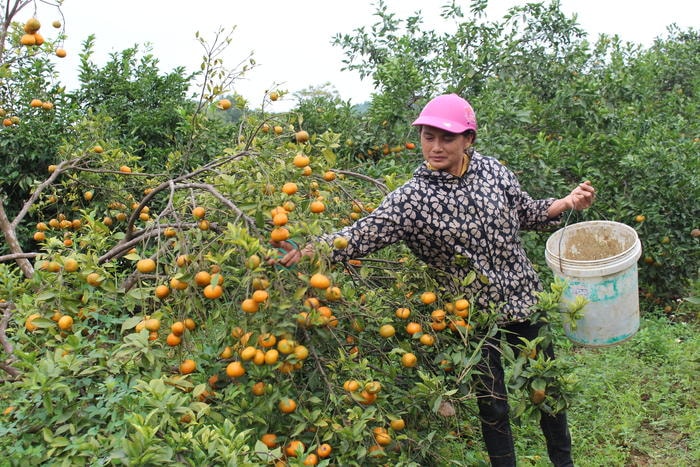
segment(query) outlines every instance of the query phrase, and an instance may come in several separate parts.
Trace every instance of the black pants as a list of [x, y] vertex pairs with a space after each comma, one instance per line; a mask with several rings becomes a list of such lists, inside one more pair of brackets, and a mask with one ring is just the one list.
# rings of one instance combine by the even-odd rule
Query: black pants
[[[478, 404], [483, 436], [490, 459], [493, 466], [516, 466], [516, 458], [509, 417], [509, 406], [507, 400], [504, 374], [499, 345], [500, 335], [484, 345], [481, 363], [478, 368], [482, 374], [478, 376], [481, 384], [477, 385]], [[554, 416], [543, 413], [539, 422], [546, 441], [549, 458], [555, 466], [574, 466], [571, 456], [571, 439], [567, 424], [566, 414], [561, 412]], [[512, 347], [522, 343], [517, 337], [523, 337], [529, 340], [536, 338], [542, 323], [533, 324], [529, 322], [513, 323], [503, 326], [508, 344]], [[543, 350], [548, 357], [554, 358], [554, 349], [550, 346]]]

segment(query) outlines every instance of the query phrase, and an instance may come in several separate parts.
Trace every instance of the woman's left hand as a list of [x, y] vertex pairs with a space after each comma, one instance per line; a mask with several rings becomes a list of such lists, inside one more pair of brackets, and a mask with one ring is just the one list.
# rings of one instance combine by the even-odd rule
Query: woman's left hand
[[590, 181], [585, 181], [577, 186], [566, 198], [567, 201], [570, 205], [570, 209], [581, 210], [589, 208], [594, 202], [596, 195], [596, 189], [592, 186]]

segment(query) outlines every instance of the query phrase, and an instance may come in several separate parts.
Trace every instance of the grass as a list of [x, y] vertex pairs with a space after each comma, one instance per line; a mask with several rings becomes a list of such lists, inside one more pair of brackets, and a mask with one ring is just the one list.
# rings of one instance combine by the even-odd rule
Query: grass
[[[667, 466], [680, 467], [700, 465], [700, 414], [697, 397], [700, 392], [700, 346], [697, 322], [672, 322], [664, 317], [647, 315], [642, 317], [638, 333], [625, 342], [609, 347], [592, 348], [576, 346], [562, 335], [557, 347], [558, 357], [573, 362], [575, 376], [580, 380], [580, 395], [568, 413], [570, 430], [573, 438], [574, 460], [577, 466], [624, 466]], [[538, 422], [531, 420], [513, 426], [519, 465], [540, 467], [550, 465]], [[486, 465], [475, 461], [484, 455], [473, 451], [483, 449], [478, 429], [469, 440], [473, 447], [465, 448], [465, 443], [455, 443], [448, 448], [452, 455], [450, 465]], [[471, 424], [479, 426], [475, 419]]]

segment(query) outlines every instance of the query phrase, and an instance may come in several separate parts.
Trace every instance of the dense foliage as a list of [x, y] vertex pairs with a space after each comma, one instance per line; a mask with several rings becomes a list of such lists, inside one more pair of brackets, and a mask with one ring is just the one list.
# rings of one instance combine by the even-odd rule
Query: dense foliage
[[[481, 17], [486, 1], [475, 1], [467, 20], [456, 3], [443, 8], [445, 21], [456, 26], [449, 34], [424, 29], [419, 14], [402, 21], [379, 2], [378, 23], [335, 40], [347, 52], [346, 66], [373, 80], [377, 92], [365, 107], [354, 107], [326, 88], [305, 91], [291, 113], [273, 111], [284, 91], [266, 91], [262, 107], [254, 110], [234, 92], [240, 70], [226, 71], [220, 57], [227, 39], [219, 33], [211, 44], [199, 38], [205, 50], [202, 73], [160, 72], [157, 59], [135, 47], [113, 55], [102, 68], [91, 61], [92, 37], [84, 42], [79, 89], [66, 94], [53, 74], [53, 55], [62, 35], [48, 33], [44, 46], [19, 46], [28, 25], [12, 24], [0, 53], [0, 106], [3, 118], [20, 117], [1, 128], [0, 226], [5, 237], [0, 265], [0, 379], [0, 445], [6, 455], [0, 464], [257, 465], [272, 463], [295, 465], [484, 465], [472, 379], [484, 340], [498, 330], [493, 310], [473, 308], [468, 297], [449, 296], [435, 286], [432, 271], [398, 245], [342, 265], [328, 263], [329, 245], [289, 270], [268, 262], [280, 254], [269, 242], [288, 235], [299, 244], [348, 224], [371, 211], [388, 191], [409, 177], [420, 158], [410, 121], [429, 97], [444, 91], [459, 92], [472, 102], [479, 118], [478, 150], [507, 162], [534, 196], [564, 195], [579, 181], [591, 179], [601, 194], [594, 208], [565, 221], [605, 218], [633, 225], [644, 243], [638, 282], [645, 298], [643, 328], [633, 342], [605, 351], [575, 349], [562, 337], [558, 302], [562, 284], [552, 281], [541, 256], [546, 233], [527, 233], [523, 239], [549, 286], [539, 306], [553, 321], [541, 340], [556, 340], [563, 349], [558, 361], [548, 360], [531, 341], [504, 355], [508, 362], [513, 414], [520, 419], [518, 446], [524, 462], [538, 464], [544, 448], [531, 431], [540, 412], [570, 408], [577, 456], [623, 464], [659, 458], [636, 439], [659, 439], [652, 426], [667, 426], [675, 434], [664, 451], [682, 465], [697, 457], [699, 447], [690, 440], [699, 420], [687, 395], [698, 391], [684, 355], [697, 354], [698, 220], [700, 129], [698, 125], [700, 38], [697, 31], [671, 28], [648, 49], [605, 36], [590, 41], [556, 3], [519, 6], [494, 23]], [[633, 364], [641, 394], [608, 395], [601, 373], [623, 387], [626, 374], [609, 370]], [[638, 395], [653, 405], [648, 419], [620, 410]], [[660, 364], [673, 365], [674, 381], [653, 381]], [[684, 422], [673, 421], [666, 395]], [[545, 390], [545, 400], [533, 402], [534, 390]], [[196, 79], [202, 91], [187, 96]], [[664, 384], [662, 397], [653, 386]]]

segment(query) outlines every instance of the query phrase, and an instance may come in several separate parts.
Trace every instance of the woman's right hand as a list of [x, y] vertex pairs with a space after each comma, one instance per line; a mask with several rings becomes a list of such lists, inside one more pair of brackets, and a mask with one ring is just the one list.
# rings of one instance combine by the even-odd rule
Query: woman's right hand
[[277, 248], [285, 251], [284, 255], [280, 258], [271, 258], [267, 263], [272, 264], [276, 263], [286, 268], [288, 268], [296, 264], [305, 256], [313, 256], [313, 247], [309, 244], [300, 249], [296, 244], [286, 241], [272, 241], [271, 245]]

